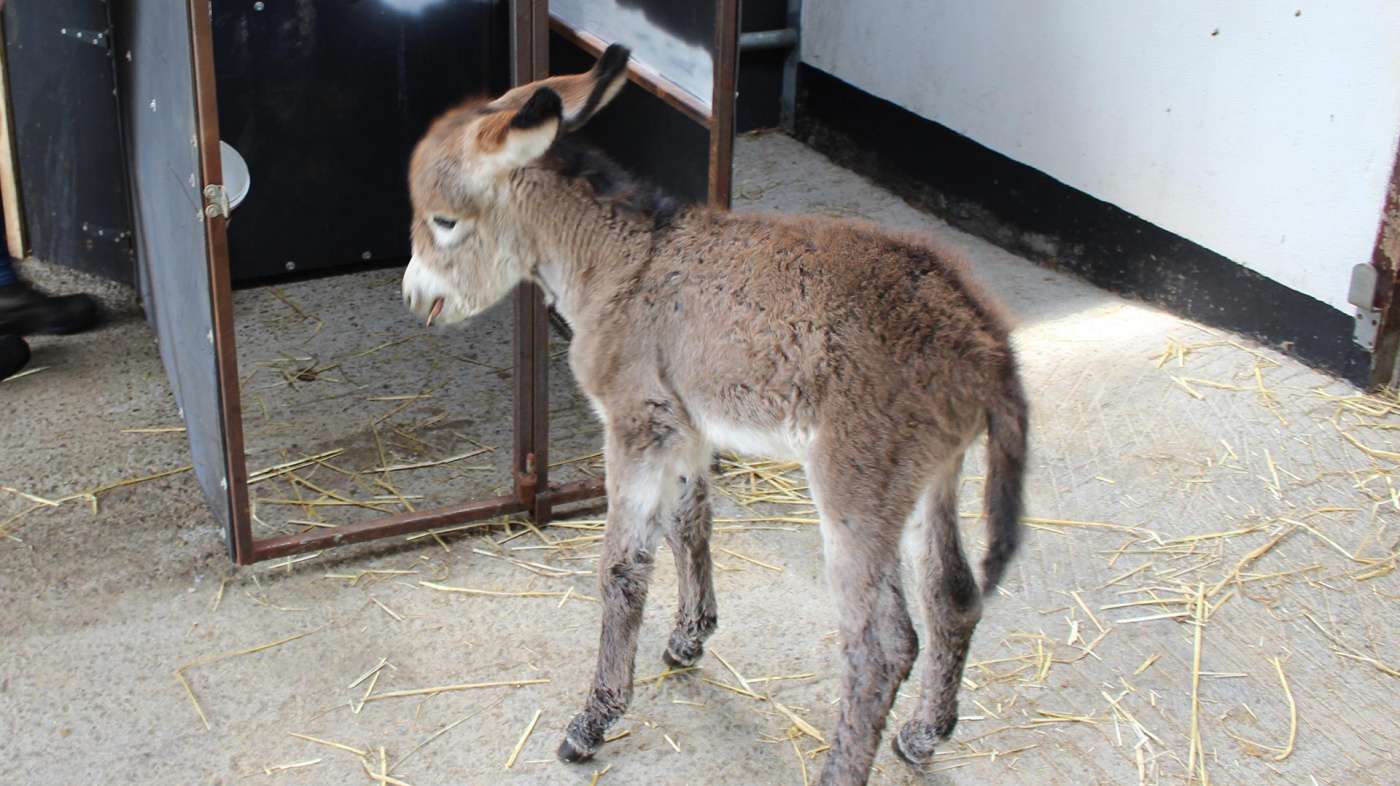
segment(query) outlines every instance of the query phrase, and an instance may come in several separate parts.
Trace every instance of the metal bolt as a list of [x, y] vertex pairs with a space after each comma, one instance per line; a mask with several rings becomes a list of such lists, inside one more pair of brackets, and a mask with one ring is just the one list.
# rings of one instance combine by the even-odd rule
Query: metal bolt
[[206, 335], [207, 341], [212, 344], [214, 341], [214, 334], [211, 328]]
[[287, 261], [284, 266], [287, 271], [293, 271], [296, 267], [296, 263], [293, 261]]
[[216, 205], [212, 205], [212, 204], [205, 207], [204, 214], [211, 218], [217, 217], [219, 214], [219, 209]]
[[203, 191], [204, 196], [212, 199], [217, 197], [219, 190], [217, 184], [207, 184]]
[[152, 99], [149, 104], [151, 111], [155, 112], [157, 109], [157, 99]]
[[129, 62], [133, 61], [132, 60], [132, 53], [129, 49], [125, 54], [125, 59]]
[[61, 30], [61, 34], [66, 35], [67, 33], [67, 28], [62, 28]]
[[372, 257], [372, 253], [369, 251], [363, 251], [360, 257], [364, 260], [370, 260]]
[[263, 11], [265, 6], [263, 2], [259, 1], [260, 2], [255, 2], [253, 7], [255, 11]]
[[220, 483], [221, 490], [228, 490], [228, 483], [227, 478], [221, 478]]

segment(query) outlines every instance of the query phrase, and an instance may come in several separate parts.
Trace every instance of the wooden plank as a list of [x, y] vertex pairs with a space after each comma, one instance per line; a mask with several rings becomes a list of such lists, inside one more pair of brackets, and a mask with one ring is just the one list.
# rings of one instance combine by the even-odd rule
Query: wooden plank
[[0, 20], [0, 204], [3, 204], [6, 237], [10, 253], [17, 258], [27, 254], [27, 238], [24, 230], [23, 207], [19, 188], [18, 167], [13, 138], [14, 133], [7, 61], [3, 44], [4, 37], [3, 20]]

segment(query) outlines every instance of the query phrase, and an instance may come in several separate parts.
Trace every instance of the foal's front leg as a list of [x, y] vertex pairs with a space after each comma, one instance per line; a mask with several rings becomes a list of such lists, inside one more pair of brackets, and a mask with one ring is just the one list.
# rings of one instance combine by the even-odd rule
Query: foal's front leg
[[635, 653], [654, 557], [652, 546], [658, 522], [625, 510], [620, 504], [609, 509], [599, 567], [602, 607], [602, 626], [596, 672], [584, 708], [571, 722], [557, 755], [565, 761], [579, 762], [590, 758], [602, 743], [605, 732], [626, 710], [632, 700]]
[[687, 465], [683, 460], [682, 429], [669, 421], [674, 410], [649, 401], [645, 414], [630, 421], [610, 422], [606, 437], [609, 509], [598, 570], [602, 603], [602, 628], [595, 676], [583, 710], [571, 721], [557, 755], [563, 760], [576, 763], [590, 758], [602, 743], [605, 732], [626, 710], [632, 698], [635, 653], [654, 557], [655, 537], [675, 511], [681, 496], [680, 471]]

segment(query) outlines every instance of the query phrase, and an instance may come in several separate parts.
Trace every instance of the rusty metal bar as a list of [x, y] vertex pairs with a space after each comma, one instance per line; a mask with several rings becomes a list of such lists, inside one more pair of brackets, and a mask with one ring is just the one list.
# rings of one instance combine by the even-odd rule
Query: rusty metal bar
[[714, 70], [715, 78], [711, 103], [712, 119], [710, 126], [709, 203], [712, 207], [729, 208], [731, 199], [734, 126], [738, 56], [739, 0], [717, 0], [714, 53]]
[[533, 71], [529, 81], [541, 79], [549, 75], [549, 45], [550, 15], [548, 9], [548, 0], [530, 0], [532, 9], [532, 38], [530, 42], [530, 52]]
[[[531, 480], [536, 491], [549, 488], [549, 414], [550, 410], [549, 379], [549, 323], [548, 310], [542, 291], [534, 286], [535, 301], [529, 328], [535, 349], [534, 365], [529, 371], [533, 373], [533, 398], [534, 445], [531, 455], [534, 462]], [[543, 525], [550, 520], [551, 512], [549, 500], [537, 495], [530, 511], [537, 524]]]
[[[697, 123], [708, 128], [711, 123], [711, 109], [700, 99], [694, 96], [675, 83], [633, 59], [628, 65], [629, 79], [678, 110]], [[588, 32], [575, 27], [557, 16], [550, 16], [550, 29], [595, 57], [600, 56], [607, 46], [607, 42]]]
[[[261, 540], [253, 544], [250, 563], [338, 546], [395, 536], [406, 535], [478, 521], [484, 521], [531, 510], [513, 495], [509, 495], [468, 502], [432, 510], [406, 513], [333, 528], [322, 528], [299, 534]], [[542, 501], [551, 507], [601, 497], [605, 492], [603, 478], [592, 478], [581, 481], [555, 485], [534, 496], [535, 503]]]
[[301, 534], [260, 540], [254, 544], [253, 561], [258, 561], [398, 535], [402, 535], [478, 521], [484, 521], [514, 513], [523, 512], [524, 508], [514, 496], [500, 496], [427, 511], [411, 512], [348, 525], [314, 530]]
[[[229, 530], [232, 536], [231, 550], [235, 563], [246, 565], [255, 561], [252, 534], [243, 432], [227, 236], [227, 215], [206, 216], [205, 233], [211, 288], [211, 305], [213, 320], [213, 338], [218, 381], [226, 490], [229, 496]], [[205, 184], [223, 184], [219, 139], [211, 22], [207, 3], [189, 0], [190, 29], [202, 180]]]
[[600, 477], [563, 484], [556, 484], [547, 491], [541, 493], [540, 497], [545, 499], [550, 506], [561, 505], [599, 497], [606, 494], [605, 479]]

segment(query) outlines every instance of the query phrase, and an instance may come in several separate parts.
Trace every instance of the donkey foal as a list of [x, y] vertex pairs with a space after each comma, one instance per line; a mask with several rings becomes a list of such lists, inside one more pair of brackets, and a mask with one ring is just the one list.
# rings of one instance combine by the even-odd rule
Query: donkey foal
[[[927, 762], [957, 724], [957, 688], [984, 596], [995, 586], [1017, 546], [1027, 428], [1026, 408], [1005, 321], [996, 305], [974, 285], [957, 253], [936, 242], [847, 221], [775, 216], [750, 217], [677, 204], [631, 181], [613, 162], [565, 136], [609, 102], [624, 85], [628, 50], [614, 45], [587, 74], [551, 78], [512, 90], [494, 101], [471, 101], [440, 117], [417, 147], [411, 165], [414, 255], [402, 282], [406, 303], [418, 315], [446, 323], [462, 321], [494, 304], [522, 281], [535, 281], [573, 328], [572, 371], [604, 424], [609, 508], [599, 568], [603, 610], [598, 667], [584, 707], [571, 723], [558, 754], [568, 762], [590, 758], [632, 699], [637, 639], [658, 538], [667, 539], [679, 572], [680, 610], [663, 659], [674, 667], [695, 664], [717, 622], [711, 567], [707, 464], [715, 448], [804, 459], [821, 518], [829, 585], [839, 614], [844, 683], [838, 721], [822, 778], [824, 784], [864, 784], [897, 688], [911, 670], [919, 649], [900, 581], [900, 535], [910, 530], [919, 598], [930, 638], [918, 706], [892, 742], [897, 755], [912, 763]], [[981, 588], [968, 565], [959, 537], [956, 495], [963, 452], [984, 429], [988, 433], [986, 499], [989, 535]]]

